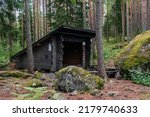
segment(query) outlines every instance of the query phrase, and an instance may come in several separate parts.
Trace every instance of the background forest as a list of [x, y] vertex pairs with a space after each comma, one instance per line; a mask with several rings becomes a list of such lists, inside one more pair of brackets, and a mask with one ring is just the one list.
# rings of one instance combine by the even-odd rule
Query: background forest
[[[132, 99], [150, 99], [150, 31], [150, 0], [0, 0], [0, 90], [0, 99], [78, 99]], [[77, 28], [94, 30], [96, 33], [96, 37], [91, 40], [91, 57], [89, 53], [88, 61], [90, 57], [90, 67], [84, 67], [84, 60], [81, 62], [83, 68], [75, 66], [68, 66], [56, 72], [48, 73], [38, 71], [34, 71], [34, 61], [32, 47], [32, 43], [37, 41], [61, 25], [66, 25]], [[15, 60], [10, 62], [10, 58], [24, 48], [27, 48], [28, 69], [15, 70]], [[56, 57], [61, 59], [57, 55], [52, 53], [55, 57], [53, 57], [54, 62], [49, 62], [49, 64], [56, 66]], [[52, 46], [50, 49], [56, 51], [58, 47]], [[81, 91], [79, 84], [83, 82], [83, 87]], [[67, 83], [71, 77], [71, 85]], [[82, 47], [81, 42], [81, 51], [85, 51]], [[64, 53], [58, 52], [62, 55], [66, 55]], [[68, 56], [68, 61], [72, 59]], [[62, 44], [61, 49], [65, 48]], [[23, 63], [21, 60], [20, 58], [19, 63]], [[113, 72], [113, 77], [108, 76], [112, 74]], [[84, 55], [86, 52], [81, 53]], [[63, 58], [60, 61], [62, 62]]]
[[[95, 30], [95, 23], [96, 7], [95, 0], [30, 0], [30, 24], [32, 39], [33, 43], [57, 27], [63, 24], [68, 25], [75, 27], [84, 28]], [[120, 50], [114, 50], [113, 53], [110, 51], [113, 44], [113, 46], [119, 42], [129, 41], [138, 34], [150, 29], [150, 21], [149, 23], [150, 15], [150, 0], [104, 0], [103, 15], [104, 19], [103, 26], [103, 33], [104, 38], [103, 38], [105, 46], [104, 50], [105, 58], [106, 60], [116, 54]], [[9, 57], [13, 55], [20, 50], [26, 47], [25, 24], [24, 0], [0, 0], [0, 67], [4, 67], [9, 61]], [[92, 46], [92, 50], [95, 51], [95, 43], [93, 40]], [[93, 57], [96, 57], [98, 55], [93, 54]], [[96, 62], [92, 62], [92, 64]]]

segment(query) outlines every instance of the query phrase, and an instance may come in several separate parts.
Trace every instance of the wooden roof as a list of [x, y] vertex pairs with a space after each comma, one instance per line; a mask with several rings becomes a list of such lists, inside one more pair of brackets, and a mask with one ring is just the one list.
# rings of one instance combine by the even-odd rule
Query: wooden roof
[[[34, 47], [38, 44], [42, 42], [47, 40], [48, 39], [50, 38], [48, 37], [52, 37], [52, 36], [60, 34], [65, 35], [69, 35], [73, 36], [82, 37], [89, 39], [94, 38], [96, 34], [94, 33], [96, 32], [88, 29], [84, 29], [76, 28], [69, 26], [61, 25], [61, 26], [55, 29], [42, 38], [32, 44], [33, 48]], [[26, 48], [24, 49], [10, 58], [11, 60], [24, 53], [25, 51], [26, 53]]]

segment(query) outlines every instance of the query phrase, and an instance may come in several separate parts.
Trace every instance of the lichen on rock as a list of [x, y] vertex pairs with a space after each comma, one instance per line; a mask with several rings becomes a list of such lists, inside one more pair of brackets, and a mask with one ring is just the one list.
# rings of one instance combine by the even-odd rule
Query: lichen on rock
[[58, 81], [56, 83], [56, 89], [64, 92], [71, 92], [76, 90], [79, 91], [87, 91], [95, 89], [95, 88], [100, 89], [102, 88], [104, 84], [104, 80], [98, 76], [96, 76], [87, 71], [82, 68], [74, 66], [69, 66], [67, 67], [62, 69], [57, 72], [56, 71], [56, 75], [58, 79]]
[[150, 61], [150, 31], [147, 31], [135, 37], [128, 45], [124, 47], [122, 51], [116, 56], [115, 63], [115, 67], [116, 65], [117, 69], [119, 69], [122, 74], [126, 74], [131, 69], [136, 69], [140, 67], [142, 65], [146, 63], [149, 63]]

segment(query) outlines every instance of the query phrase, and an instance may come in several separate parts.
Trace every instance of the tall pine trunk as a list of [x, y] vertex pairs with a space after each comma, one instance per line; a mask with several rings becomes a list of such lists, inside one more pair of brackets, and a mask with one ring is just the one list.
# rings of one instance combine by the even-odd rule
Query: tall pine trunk
[[122, 20], [122, 38], [124, 41], [125, 37], [125, 19], [124, 14], [125, 16], [125, 11], [124, 0], [122, 0], [121, 4], [121, 8]]
[[43, 36], [45, 36], [46, 35], [45, 30], [45, 0], [41, 1], [43, 2]]
[[34, 68], [33, 53], [32, 46], [31, 33], [30, 24], [30, 20], [29, 5], [29, 0], [25, 0], [25, 14], [26, 18], [25, 16], [26, 27], [25, 25], [26, 29], [26, 33], [27, 45], [27, 52], [28, 66], [28, 70], [31, 74], [32, 73], [34, 72]]
[[96, 33], [97, 45], [98, 59], [98, 70], [100, 74], [101, 77], [104, 78], [105, 82], [107, 79], [107, 77], [105, 69], [104, 61], [103, 50], [102, 35], [103, 20], [103, 0], [97, 0], [96, 5]]
[[93, 29], [93, 23], [92, 25], [93, 21], [92, 23], [93, 19], [92, 13], [93, 15], [92, 8], [92, 1], [90, 0], [88, 0], [89, 4], [89, 25], [90, 29]]
[[126, 28], [127, 36], [127, 40], [130, 41], [129, 30], [129, 4], [127, 0], [126, 5]]
[[147, 30], [150, 30], [150, 0], [147, 0]]
[[83, 28], [86, 28], [86, 0], [83, 0]]
[[35, 6], [36, 8], [36, 4], [35, 0], [33, 0], [33, 20], [34, 24], [33, 29], [33, 41], [37, 40], [36, 39], [36, 10]]

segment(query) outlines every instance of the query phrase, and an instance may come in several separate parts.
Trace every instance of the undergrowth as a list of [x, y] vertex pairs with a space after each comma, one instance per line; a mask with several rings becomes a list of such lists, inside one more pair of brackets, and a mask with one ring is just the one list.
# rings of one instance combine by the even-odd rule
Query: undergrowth
[[116, 55], [116, 54], [120, 52], [124, 45], [124, 42], [117, 42], [113, 40], [108, 41], [110, 42], [104, 41], [103, 40], [104, 50], [104, 57], [105, 61], [107, 61], [114, 58]]
[[17, 42], [13, 44], [13, 48], [11, 52], [9, 52], [9, 48], [8, 48], [7, 44], [3, 43], [0, 43], [0, 69], [5, 69], [9, 63], [9, 61], [10, 57], [20, 51], [21, 49], [19, 42]]
[[141, 84], [146, 86], [150, 86], [150, 72], [142, 72], [139, 70], [132, 70], [130, 71], [131, 79], [132, 81], [137, 84]]
[[[120, 52], [123, 47], [128, 43], [126, 42], [118, 41], [117, 43], [114, 39], [110, 39], [110, 40], [108, 43], [105, 39], [103, 42], [103, 47], [104, 55], [104, 59], [106, 63], [110, 60], [114, 58], [117, 54], [118, 53]], [[94, 58], [94, 65], [97, 65], [97, 61], [98, 57], [96, 53], [96, 50], [94, 54], [95, 55]]]

